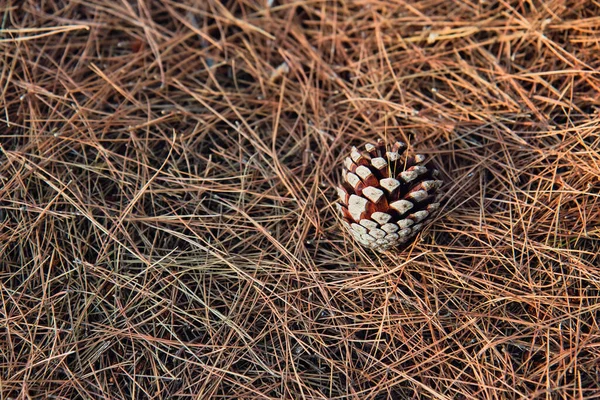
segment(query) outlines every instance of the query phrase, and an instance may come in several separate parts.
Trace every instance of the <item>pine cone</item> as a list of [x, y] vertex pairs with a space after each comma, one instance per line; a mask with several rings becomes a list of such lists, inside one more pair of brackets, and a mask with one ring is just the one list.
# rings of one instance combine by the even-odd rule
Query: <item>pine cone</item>
[[438, 210], [441, 194], [438, 190], [443, 182], [437, 179], [440, 172], [423, 164], [426, 158], [422, 155], [402, 155], [408, 147], [403, 142], [397, 142], [392, 146], [391, 151], [387, 151], [384, 141], [380, 139], [376, 145], [366, 144], [362, 152], [353, 146], [350, 156], [344, 160], [343, 181], [338, 190], [341, 204], [337, 204], [343, 218], [343, 224], [359, 243], [379, 251], [385, 251], [395, 246], [409, 242], [431, 220], [431, 216]]

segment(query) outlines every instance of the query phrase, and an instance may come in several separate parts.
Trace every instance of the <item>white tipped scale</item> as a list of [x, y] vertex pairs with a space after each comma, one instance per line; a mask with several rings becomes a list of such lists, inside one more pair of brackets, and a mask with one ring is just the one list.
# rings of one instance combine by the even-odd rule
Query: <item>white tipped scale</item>
[[356, 174], [349, 172], [346, 175], [346, 181], [356, 190], [361, 183], [361, 181], [359, 177]]
[[378, 227], [378, 224], [375, 222], [369, 219], [361, 219], [359, 224], [370, 230]]
[[342, 225], [349, 231], [351, 231], [351, 226], [348, 222], [344, 221], [342, 221]]
[[435, 181], [431, 180], [427, 180], [429, 181], [425, 181], [421, 182], [421, 185], [423, 189], [429, 192], [431, 190], [437, 187]]
[[388, 222], [392, 218], [389, 214], [381, 212], [374, 212], [370, 217], [378, 223], [382, 225]]
[[412, 231], [412, 229], [411, 228], [408, 228], [401, 230], [398, 232], [397, 233], [399, 237], [405, 237], [410, 235]]
[[362, 154], [360, 153], [356, 147], [353, 147], [350, 156], [354, 163], [359, 164], [364, 158]]
[[343, 189], [339, 187], [336, 188], [338, 196], [341, 202], [345, 205], [349, 204], [348, 203], [349, 194]]
[[355, 165], [353, 161], [348, 157], [347, 156], [344, 160], [344, 166], [347, 170], [351, 171], [354, 166], [355, 168]]
[[381, 226], [381, 229], [388, 233], [393, 233], [399, 230], [399, 228], [397, 224], [392, 223], [388, 223]]
[[370, 244], [371, 243], [375, 242], [376, 239], [368, 234], [362, 234], [360, 238]]
[[368, 241], [363, 238], [363, 237], [364, 236], [359, 234], [355, 232], [354, 231], [353, 236], [357, 241], [363, 245], [370, 247], [371, 247], [371, 242]]
[[432, 213], [438, 210], [440, 206], [440, 203], [432, 203], [427, 206], [427, 211], [430, 211], [428, 212]]
[[374, 144], [369, 143], [365, 144], [365, 149], [369, 152], [373, 151], [377, 148], [373, 145]]
[[392, 151], [400, 153], [404, 152], [405, 149], [406, 151], [407, 146], [404, 142], [398, 141], [392, 146]]
[[423, 163], [421, 162], [425, 161], [426, 157], [424, 155], [418, 154], [414, 156], [415, 162], [418, 163]]
[[387, 167], [387, 162], [384, 158], [380, 157], [376, 157], [371, 160], [371, 164], [376, 168], [379, 170], [381, 170]]
[[400, 236], [396, 233], [388, 233], [385, 238], [386, 239], [390, 242], [393, 242], [391, 243], [398, 241], [399, 237]]
[[408, 219], [403, 219], [398, 221], [397, 224], [401, 230], [409, 227], [413, 225], [414, 223], [415, 222], [411, 219], [406, 218]]
[[429, 214], [429, 212], [425, 210], [421, 210], [414, 213], [409, 216], [411, 219], [418, 223], [419, 222], [425, 219]]
[[371, 201], [371, 202], [376, 203], [381, 199], [384, 194], [385, 193], [381, 190], [370, 186], [363, 189], [362, 194]]
[[419, 175], [425, 174], [428, 170], [427, 168], [423, 166], [418, 165], [411, 168]]
[[437, 189], [442, 186], [442, 181], [440, 180], [427, 180], [429, 181], [425, 181], [421, 182], [422, 187], [429, 192], [429, 191], [433, 189]]
[[369, 168], [365, 166], [361, 165], [362, 166], [357, 167], [355, 173], [364, 181], [368, 178], [373, 175]]
[[418, 202], [419, 202], [425, 199], [428, 195], [427, 191], [423, 190], [418, 190], [408, 194], [408, 198], [409, 197]]
[[383, 238], [379, 238], [381, 239], [377, 239], [375, 243], [383, 249], [386, 249], [390, 244], [390, 243], [387, 239]]
[[406, 182], [408, 183], [414, 180], [418, 177], [418, 173], [416, 171], [412, 170], [408, 170], [400, 173], [400, 177]]
[[358, 232], [354, 230], [350, 229], [349, 230], [349, 231], [352, 235], [354, 238], [359, 239], [361, 238], [361, 234]]
[[394, 162], [400, 159], [400, 154], [399, 156], [398, 152], [391, 151], [386, 153], [389, 161], [392, 162]]
[[358, 242], [364, 246], [370, 247], [370, 243], [364, 240], [363, 240], [360, 236], [355, 238]]
[[400, 186], [400, 182], [398, 180], [391, 178], [385, 178], [380, 180], [380, 186], [384, 189], [390, 193], [395, 189]]
[[375, 175], [373, 173], [371, 169], [363, 165], [362, 165], [357, 168], [356, 169], [356, 174], [360, 177], [363, 182], [365, 186], [371, 186], [378, 187], [379, 185], [379, 181]]
[[358, 224], [354, 223], [351, 224], [351, 229], [361, 235], [364, 234], [366, 234], [368, 232], [366, 228]]
[[369, 231], [369, 235], [370, 235], [377, 239], [380, 239], [385, 237], [387, 233], [385, 231], [376, 228]]
[[405, 200], [399, 200], [390, 204], [390, 207], [395, 209], [396, 210], [401, 214], [403, 214], [413, 208], [413, 204], [409, 201]]
[[424, 224], [418, 223], [420, 224], [415, 224], [412, 228], [413, 233], [417, 233], [422, 229], [423, 225]]
[[432, 177], [436, 178], [439, 177], [440, 173], [439, 171], [434, 169], [433, 171], [432, 169]]
[[356, 221], [360, 221], [362, 213], [366, 211], [366, 208], [368, 200], [364, 198], [360, 197], [356, 195], [350, 195], [348, 205], [348, 210], [352, 217]]

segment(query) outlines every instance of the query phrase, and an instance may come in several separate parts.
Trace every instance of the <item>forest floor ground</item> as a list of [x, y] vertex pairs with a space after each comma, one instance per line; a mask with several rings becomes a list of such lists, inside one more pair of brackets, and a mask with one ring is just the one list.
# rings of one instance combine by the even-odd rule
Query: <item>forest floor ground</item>
[[[597, 1], [327, 0], [120, 0], [2, 1], [0, 7], [0, 399], [31, 399], [592, 399], [600, 393], [600, 54], [600, 5]], [[334, 206], [342, 162], [351, 146], [379, 139], [409, 142], [412, 150], [427, 155], [442, 173], [445, 194], [439, 216], [405, 249], [379, 254], [359, 246], [342, 228]]]

